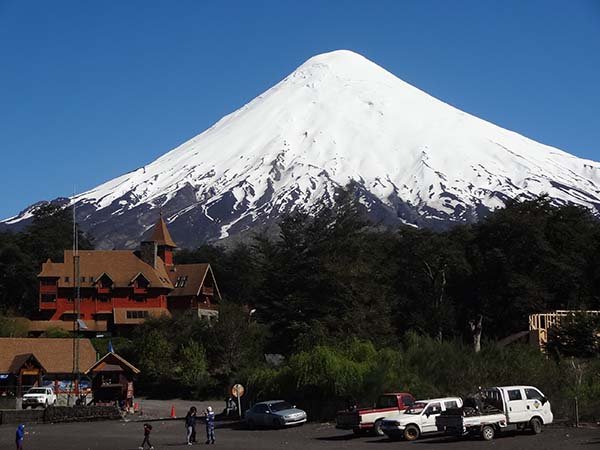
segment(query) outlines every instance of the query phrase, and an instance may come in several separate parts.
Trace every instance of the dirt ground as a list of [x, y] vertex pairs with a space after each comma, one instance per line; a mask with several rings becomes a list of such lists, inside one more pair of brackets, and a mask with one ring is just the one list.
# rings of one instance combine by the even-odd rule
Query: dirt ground
[[[306, 424], [300, 427], [278, 430], [248, 430], [232, 423], [218, 422], [216, 432], [217, 441], [214, 447], [225, 449], [284, 449], [297, 450], [320, 449], [389, 449], [402, 448], [456, 450], [462, 449], [553, 450], [600, 448], [600, 428], [579, 429], [548, 427], [539, 435], [509, 434], [488, 442], [477, 440], [462, 440], [434, 437], [413, 442], [392, 442], [371, 436], [355, 437], [347, 432], [336, 430], [332, 424]], [[64, 424], [44, 424], [28, 426], [24, 450], [136, 450], [143, 439], [143, 424], [139, 422], [127, 422], [113, 421]], [[152, 442], [156, 450], [165, 449], [189, 448], [185, 443], [185, 428], [182, 420], [153, 421]], [[0, 449], [14, 449], [15, 426], [2, 425], [0, 429]], [[204, 430], [202, 424], [198, 428], [199, 445], [204, 447]]]

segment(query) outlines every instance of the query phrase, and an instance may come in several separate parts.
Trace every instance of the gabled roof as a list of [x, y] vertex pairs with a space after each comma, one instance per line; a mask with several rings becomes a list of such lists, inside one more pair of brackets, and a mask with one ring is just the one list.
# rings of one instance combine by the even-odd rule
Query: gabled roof
[[8, 372], [15, 374], [19, 372], [22, 367], [28, 360], [33, 359], [41, 368], [44, 372], [46, 371], [44, 367], [36, 357], [33, 353], [28, 353], [24, 354], [16, 355], [13, 360], [10, 367]]
[[131, 279], [129, 284], [132, 284], [137, 278], [141, 276], [142, 277], [148, 281], [150, 282], [150, 280], [145, 276], [143, 272], [139, 272]]
[[[209, 277], [214, 288], [214, 296], [217, 300], [221, 298], [219, 290], [210, 264], [203, 263], [197, 264], [183, 264], [173, 266], [169, 272], [169, 276], [174, 287], [173, 291], [168, 294], [169, 297], [182, 296], [194, 296], [200, 294], [200, 290], [206, 278]], [[177, 280], [181, 277], [187, 277], [184, 285], [178, 287]]]
[[111, 282], [115, 282], [114, 281], [110, 275], [105, 272], [103, 272], [95, 278], [93, 282], [94, 283], [96, 283], [101, 280], [103, 276], [105, 276], [111, 280]]
[[[35, 357], [48, 373], [71, 373], [73, 369], [73, 340], [70, 338], [0, 338], [0, 373], [9, 373], [15, 359], [19, 355], [33, 354]], [[81, 338], [79, 347], [80, 353], [80, 368], [90, 367], [96, 361], [96, 352], [89, 339]]]
[[[127, 250], [79, 250], [79, 257], [80, 275], [83, 279], [80, 284], [81, 287], [93, 287], [95, 283], [102, 274], [106, 275], [114, 282], [113, 287], [130, 287], [130, 282], [138, 273], [143, 273], [153, 287], [172, 289], [172, 285], [163, 261], [158, 256], [155, 268], [140, 259], [134, 252]], [[37, 277], [58, 277], [58, 287], [65, 287], [69, 288], [74, 286], [73, 271], [73, 250], [64, 250], [64, 263], [48, 262], [43, 263], [41, 272]]]
[[83, 373], [88, 375], [90, 372], [107, 371], [115, 371], [115, 366], [125, 369], [135, 374], [139, 374], [140, 370], [127, 361], [119, 355], [113, 352], [109, 352], [96, 362]]
[[150, 239], [148, 241], [154, 241], [160, 246], [166, 246], [176, 248], [177, 246], [171, 237], [165, 222], [161, 215], [155, 225]]

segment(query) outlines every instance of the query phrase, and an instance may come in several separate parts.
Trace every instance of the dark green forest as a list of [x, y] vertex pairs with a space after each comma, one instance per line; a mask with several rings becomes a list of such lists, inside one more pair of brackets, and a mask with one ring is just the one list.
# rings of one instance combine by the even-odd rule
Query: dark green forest
[[[570, 417], [574, 395], [580, 398], [583, 416], [600, 418], [600, 361], [599, 322], [593, 318], [578, 315], [552, 331], [546, 355], [522, 342], [500, 348], [498, 340], [528, 329], [528, 314], [564, 309], [600, 310], [600, 222], [589, 211], [572, 205], [554, 206], [548, 197], [512, 202], [474, 225], [459, 225], [443, 232], [407, 227], [391, 229], [367, 221], [365, 213], [350, 191], [342, 191], [335, 209], [323, 209], [314, 216], [298, 213], [286, 216], [280, 224], [280, 236], [258, 235], [233, 246], [208, 245], [176, 253], [176, 263], [211, 262], [223, 299], [219, 321], [210, 325], [189, 315], [149, 320], [129, 336], [113, 337], [114, 348], [142, 369], [141, 388], [148, 393], [193, 397], [224, 396], [228, 385], [239, 380], [248, 386], [247, 400], [283, 395], [308, 408], [313, 417], [328, 417], [350, 396], [369, 403], [382, 390], [409, 390], [419, 397], [449, 394], [463, 395], [482, 385], [519, 383], [537, 385], [550, 397], [559, 415]], [[39, 210], [31, 226], [21, 233], [0, 235], [0, 308], [4, 315], [26, 315], [35, 310], [37, 299], [36, 275], [46, 257], [61, 260], [63, 249], [72, 247], [72, 224], [69, 210]], [[482, 350], [478, 354], [473, 350], [473, 324], [481, 324]], [[106, 350], [106, 339], [95, 341], [100, 352]], [[80, 245], [91, 247], [92, 241], [81, 234]], [[265, 359], [265, 354], [282, 355]], [[0, 325], [0, 334], [8, 331]]]

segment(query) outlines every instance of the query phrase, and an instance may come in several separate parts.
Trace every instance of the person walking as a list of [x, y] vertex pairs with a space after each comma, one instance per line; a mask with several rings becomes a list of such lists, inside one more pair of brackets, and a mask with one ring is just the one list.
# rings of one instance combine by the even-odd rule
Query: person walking
[[197, 411], [196, 407], [191, 407], [186, 415], [185, 419], [185, 423], [187, 434], [187, 445], [192, 445], [196, 440], [196, 429]]
[[16, 450], [23, 450], [23, 445], [25, 433], [23, 424], [19, 424], [16, 431]]
[[206, 433], [207, 437], [206, 444], [215, 444], [215, 414], [211, 406], [208, 406], [206, 410], [205, 417], [206, 429]]
[[150, 441], [150, 434], [152, 429], [152, 425], [145, 423], [144, 426], [144, 439], [140, 447], [139, 448], [140, 450], [144, 450], [147, 443], [149, 449], [152, 450], [154, 449]]

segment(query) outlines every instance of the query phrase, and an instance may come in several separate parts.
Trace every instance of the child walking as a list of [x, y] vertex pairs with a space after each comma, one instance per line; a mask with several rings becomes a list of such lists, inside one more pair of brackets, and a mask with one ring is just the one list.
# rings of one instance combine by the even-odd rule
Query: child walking
[[144, 439], [140, 447], [139, 448], [140, 450], [144, 450], [147, 443], [149, 449], [152, 450], [154, 449], [150, 441], [150, 435], [152, 428], [151, 424], [145, 423], [144, 426]]
[[215, 414], [211, 406], [208, 406], [205, 414], [206, 428], [206, 433], [207, 437], [206, 444], [215, 444]]
[[23, 450], [23, 444], [25, 433], [23, 424], [19, 424], [16, 431], [16, 450]]

